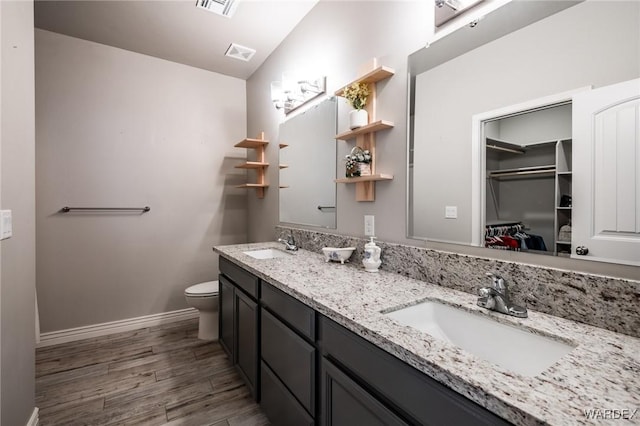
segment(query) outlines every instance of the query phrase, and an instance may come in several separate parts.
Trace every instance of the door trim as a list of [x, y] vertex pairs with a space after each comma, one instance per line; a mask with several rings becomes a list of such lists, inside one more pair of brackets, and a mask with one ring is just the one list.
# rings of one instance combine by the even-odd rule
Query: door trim
[[472, 158], [471, 183], [472, 193], [471, 216], [472, 225], [471, 229], [472, 235], [471, 246], [484, 247], [484, 226], [486, 219], [486, 153], [484, 147], [484, 126], [485, 122], [523, 113], [532, 110], [537, 110], [571, 102], [574, 94], [593, 89], [591, 85], [582, 87], [559, 93], [480, 113], [472, 116], [472, 129], [471, 146]]

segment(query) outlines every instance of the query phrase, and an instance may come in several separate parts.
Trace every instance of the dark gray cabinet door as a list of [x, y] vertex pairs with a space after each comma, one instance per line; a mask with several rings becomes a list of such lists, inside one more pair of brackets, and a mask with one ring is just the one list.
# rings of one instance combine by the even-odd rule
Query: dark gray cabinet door
[[234, 286], [222, 276], [219, 276], [219, 342], [229, 357], [230, 361], [235, 364], [235, 343], [234, 339], [235, 335], [235, 306]]
[[321, 374], [322, 388], [322, 402], [321, 425], [326, 426], [350, 426], [354, 425], [381, 426], [408, 425], [373, 397], [325, 358], [322, 358]]
[[402, 361], [328, 318], [322, 317], [320, 321], [320, 332], [323, 355], [366, 385], [369, 392], [377, 397], [415, 424], [435, 426], [444, 425], [467, 426], [506, 426], [510, 423]]
[[315, 401], [316, 349], [263, 308], [261, 312], [261, 357], [287, 388], [309, 413], [315, 415]]
[[244, 377], [245, 381], [251, 392], [255, 400], [258, 400], [258, 389], [257, 385], [258, 375], [258, 330], [259, 312], [257, 303], [251, 299], [241, 291], [237, 289], [235, 290], [236, 322], [236, 353], [237, 367], [239, 371]]
[[260, 405], [267, 416], [271, 424], [275, 426], [313, 426], [315, 423], [313, 417], [303, 408], [269, 367], [268, 365], [263, 362], [261, 364], [261, 397]]

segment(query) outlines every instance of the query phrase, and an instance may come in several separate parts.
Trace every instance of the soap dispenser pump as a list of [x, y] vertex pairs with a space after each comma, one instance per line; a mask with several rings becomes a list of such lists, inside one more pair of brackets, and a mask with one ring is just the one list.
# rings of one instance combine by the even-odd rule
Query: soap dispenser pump
[[380, 257], [381, 251], [380, 247], [375, 244], [374, 239], [375, 237], [371, 236], [369, 242], [365, 244], [364, 249], [364, 254], [362, 262], [367, 272], [378, 272], [378, 268], [380, 267], [381, 263]]

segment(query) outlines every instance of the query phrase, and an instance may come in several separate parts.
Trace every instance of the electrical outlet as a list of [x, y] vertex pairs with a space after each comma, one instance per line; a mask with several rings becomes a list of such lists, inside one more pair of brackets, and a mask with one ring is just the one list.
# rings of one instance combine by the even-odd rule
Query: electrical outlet
[[11, 210], [0, 210], [0, 241], [12, 237], [12, 215]]
[[375, 236], [375, 217], [372, 215], [365, 215], [364, 218], [364, 232], [365, 236]]
[[445, 209], [445, 218], [456, 219], [457, 217], [457, 206], [446, 206]]

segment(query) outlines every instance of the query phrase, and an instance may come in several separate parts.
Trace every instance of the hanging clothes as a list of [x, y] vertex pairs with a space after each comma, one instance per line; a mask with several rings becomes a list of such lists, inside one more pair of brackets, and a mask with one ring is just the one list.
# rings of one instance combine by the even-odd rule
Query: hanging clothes
[[485, 247], [489, 248], [516, 251], [527, 250], [533, 250], [546, 251], [547, 249], [544, 240], [541, 236], [525, 232], [525, 228], [522, 223], [509, 223], [511, 224], [487, 225], [485, 228]]

